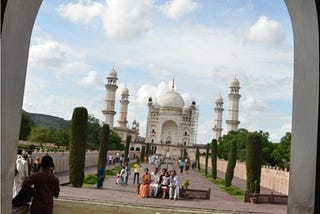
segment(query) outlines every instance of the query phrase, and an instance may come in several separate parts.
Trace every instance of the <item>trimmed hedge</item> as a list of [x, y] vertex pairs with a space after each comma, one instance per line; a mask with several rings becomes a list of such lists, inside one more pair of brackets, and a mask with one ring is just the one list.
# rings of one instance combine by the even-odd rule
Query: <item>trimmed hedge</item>
[[77, 187], [82, 187], [84, 179], [84, 174], [86, 145], [88, 133], [88, 113], [86, 108], [82, 107], [78, 107], [74, 109], [71, 122], [70, 135], [70, 145], [69, 168], [69, 179], [72, 186]]

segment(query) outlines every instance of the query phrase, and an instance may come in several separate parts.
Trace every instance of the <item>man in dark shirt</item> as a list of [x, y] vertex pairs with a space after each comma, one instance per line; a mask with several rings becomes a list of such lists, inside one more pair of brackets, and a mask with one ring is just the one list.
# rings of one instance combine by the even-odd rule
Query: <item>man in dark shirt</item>
[[34, 185], [33, 199], [30, 211], [31, 214], [53, 214], [53, 196], [58, 197], [60, 191], [58, 178], [53, 174], [52, 170], [54, 166], [53, 160], [50, 156], [46, 155], [41, 159], [41, 170], [38, 172], [31, 175], [29, 179], [24, 182], [23, 187], [29, 187], [32, 185]]

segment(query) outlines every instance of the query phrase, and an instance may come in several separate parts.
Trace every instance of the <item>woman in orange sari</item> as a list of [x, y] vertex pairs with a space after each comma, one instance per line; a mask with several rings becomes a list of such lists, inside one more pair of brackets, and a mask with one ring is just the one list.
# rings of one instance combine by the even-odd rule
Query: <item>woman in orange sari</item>
[[144, 172], [142, 176], [142, 180], [139, 186], [139, 188], [138, 197], [143, 198], [149, 197], [148, 196], [149, 192], [149, 188], [151, 181], [151, 176], [147, 167], [146, 169], [145, 167]]

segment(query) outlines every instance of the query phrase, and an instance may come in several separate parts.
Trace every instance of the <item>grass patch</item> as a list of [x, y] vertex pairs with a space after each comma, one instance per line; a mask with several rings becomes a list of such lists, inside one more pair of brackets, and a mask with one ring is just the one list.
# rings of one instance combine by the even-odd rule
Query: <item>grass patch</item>
[[89, 175], [85, 175], [84, 180], [84, 184], [93, 185], [91, 184], [96, 184], [97, 182], [97, 176], [93, 174], [87, 174]]
[[243, 200], [244, 195], [244, 191], [241, 189], [237, 187], [233, 186], [225, 187], [225, 183], [223, 179], [218, 178], [214, 179], [210, 176], [209, 175], [205, 175], [204, 170], [201, 170], [197, 172], [211, 181], [217, 186], [219, 187], [232, 196], [239, 200]]

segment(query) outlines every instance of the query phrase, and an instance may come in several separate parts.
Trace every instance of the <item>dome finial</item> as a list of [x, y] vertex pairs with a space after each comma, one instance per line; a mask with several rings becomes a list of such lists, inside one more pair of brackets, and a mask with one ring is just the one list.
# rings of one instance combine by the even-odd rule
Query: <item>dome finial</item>
[[174, 77], [173, 76], [172, 85], [172, 91], [176, 91], [174, 90], [175, 88]]

